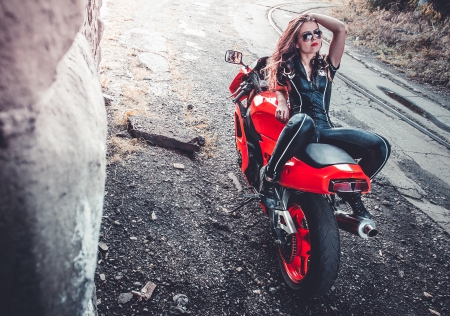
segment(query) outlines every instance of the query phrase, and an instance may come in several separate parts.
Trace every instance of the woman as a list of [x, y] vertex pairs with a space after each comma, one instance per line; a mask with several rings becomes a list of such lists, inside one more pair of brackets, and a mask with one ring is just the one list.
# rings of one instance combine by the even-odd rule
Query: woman
[[[340, 147], [355, 159], [360, 159], [359, 163], [367, 176], [372, 178], [382, 169], [390, 154], [390, 146], [384, 137], [359, 129], [353, 128], [334, 128], [330, 121], [328, 113], [330, 104], [331, 90], [334, 76], [339, 67], [344, 50], [346, 34], [345, 27], [343, 23], [331, 17], [314, 13], [305, 13], [291, 20], [287, 28], [282, 35], [273, 54], [268, 60], [266, 68], [266, 79], [271, 90], [275, 90], [278, 103], [275, 115], [280, 122], [287, 123], [281, 134], [271, 157], [266, 167], [261, 170], [262, 184], [262, 201], [269, 210], [273, 210], [279, 201], [275, 188], [280, 173], [285, 163], [294, 156], [300, 154], [309, 142], [317, 142], [330, 144]], [[338, 195], [351, 206], [355, 216], [370, 218], [370, 214], [362, 203], [360, 193], [342, 193]], [[319, 28], [319, 24], [330, 30], [333, 34], [328, 56], [320, 55], [319, 51], [322, 45], [322, 33]], [[288, 104], [289, 99], [290, 111]]]

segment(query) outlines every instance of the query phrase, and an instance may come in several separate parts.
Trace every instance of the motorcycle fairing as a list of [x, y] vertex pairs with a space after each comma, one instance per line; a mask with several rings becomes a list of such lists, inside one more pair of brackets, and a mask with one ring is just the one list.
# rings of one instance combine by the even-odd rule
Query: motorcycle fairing
[[[365, 180], [368, 184], [368, 189], [361, 193], [366, 193], [370, 191], [370, 179], [365, 175], [360, 166], [351, 160], [354, 163], [344, 163], [318, 168], [311, 166], [295, 157], [286, 163], [282, 170], [278, 183], [284, 187], [302, 191], [306, 191], [319, 194], [334, 194], [329, 190], [330, 180], [346, 179]], [[267, 164], [276, 144], [276, 140], [274, 140], [262, 135], [260, 143], [265, 166]], [[332, 146], [325, 144], [320, 144], [326, 146]]]
[[239, 88], [241, 83], [245, 80], [248, 73], [251, 72], [251, 69], [249, 68], [242, 67], [231, 83], [229, 87], [230, 92], [233, 93]]

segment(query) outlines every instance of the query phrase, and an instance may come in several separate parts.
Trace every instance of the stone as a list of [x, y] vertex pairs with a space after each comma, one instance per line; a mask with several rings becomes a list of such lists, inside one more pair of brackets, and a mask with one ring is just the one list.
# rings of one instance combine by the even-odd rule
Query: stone
[[123, 278], [123, 274], [119, 272], [114, 278], [117, 280], [119, 280]]
[[104, 102], [105, 102], [105, 106], [107, 106], [111, 105], [111, 102], [115, 99], [111, 96], [106, 94], [103, 94]]
[[100, 274], [99, 276], [102, 281], [105, 281], [106, 279], [106, 278], [105, 274]]
[[170, 307], [169, 314], [174, 315], [185, 314], [189, 314], [186, 307], [189, 301], [187, 296], [183, 294], [178, 294], [173, 297], [174, 305]]
[[132, 137], [141, 138], [154, 145], [169, 148], [173, 148], [192, 153], [200, 151], [199, 139], [199, 135], [195, 134], [195, 132], [181, 126], [172, 126], [170, 129], [166, 128], [164, 120], [155, 118], [151, 118], [134, 115], [128, 117], [128, 130]]
[[440, 316], [442, 315], [438, 312], [432, 309], [429, 309], [430, 312], [435, 315]]
[[101, 242], [99, 242], [98, 245], [99, 249], [103, 252], [107, 252], [109, 248], [105, 243]]
[[253, 293], [256, 294], [261, 294], [261, 290], [253, 290]]
[[150, 281], [146, 283], [146, 284], [141, 290], [142, 297], [146, 300], [148, 300], [152, 296], [154, 289], [155, 291], [156, 286], [157, 285]]
[[278, 291], [277, 290], [275, 287], [269, 287], [269, 293], [273, 295], [274, 294]]
[[127, 303], [133, 298], [133, 294], [131, 293], [121, 293], [118, 298], [117, 300], [119, 304], [123, 304]]
[[103, 23], [100, 19], [100, 8], [102, 4], [102, 0], [88, 0], [87, 3], [87, 7], [85, 11], [84, 23], [80, 31], [85, 37], [88, 41], [92, 49], [92, 53], [95, 61], [98, 66], [101, 59], [101, 53], [100, 42], [102, 37], [104, 26], [103, 28]]
[[[96, 63], [92, 55], [92, 49], [85, 37], [77, 32], [81, 26], [84, 1], [37, 0], [33, 1], [21, 1], [19, 6], [13, 1], [2, 2], [1, 16], [5, 11], [15, 17], [0, 16], [0, 65], [2, 69], [0, 99], [0, 211], [3, 227], [0, 231], [0, 258], [6, 256], [12, 260], [2, 261], [0, 275], [9, 274], [0, 283], [2, 313], [6, 315], [43, 315], [42, 310], [51, 311], [55, 315], [81, 315], [90, 304], [97, 260], [97, 249], [103, 204], [103, 197], [106, 174], [106, 115]], [[22, 42], [16, 42], [16, 35], [23, 35]], [[15, 35], [3, 33], [14, 29]]]
[[137, 239], [137, 237], [130, 237], [130, 240], [136, 241]]
[[50, 312], [55, 315], [96, 315], [94, 281], [98, 234], [100, 225], [103, 200], [100, 190], [104, 191], [106, 136], [106, 114], [99, 106], [104, 105], [101, 95], [97, 65], [92, 55], [99, 42], [91, 46], [84, 36], [78, 33], [83, 22], [83, 12], [89, 23], [96, 22], [93, 6], [99, 7], [99, 0], [89, 1], [89, 8], [84, 0], [24, 0], [19, 4], [13, 1], [3, 1], [0, 13], [0, 64], [2, 71], [0, 83], [0, 212], [5, 229], [0, 230], [0, 258], [6, 256], [12, 260], [2, 261], [0, 276], [9, 275], [0, 282], [0, 307], [4, 315], [44, 315]]
[[237, 268], [236, 269], [237, 272], [242, 272], [243, 270], [243, 268], [241, 267], [239, 267]]
[[229, 172], [231, 173], [228, 173], [229, 178], [231, 179], [236, 187], [236, 190], [237, 188], [238, 192], [241, 192], [242, 191], [242, 187], [238, 179], [234, 174], [235, 173]]
[[185, 168], [185, 166], [183, 164], [179, 163], [175, 163], [173, 164], [174, 168], [182, 170], [186, 169]]

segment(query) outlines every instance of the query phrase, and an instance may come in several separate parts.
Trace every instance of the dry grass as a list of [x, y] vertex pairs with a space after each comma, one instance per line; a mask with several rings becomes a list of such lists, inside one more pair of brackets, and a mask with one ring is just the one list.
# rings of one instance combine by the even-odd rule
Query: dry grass
[[404, 73], [409, 77], [421, 82], [443, 87], [450, 89], [450, 18], [440, 23], [434, 22], [429, 13], [425, 12], [420, 15], [414, 12], [395, 12], [384, 10], [369, 11], [365, 6], [363, 0], [355, 0], [349, 2], [348, 6], [334, 10], [334, 14], [337, 18], [346, 22], [349, 37], [355, 40], [354, 45], [364, 45], [377, 53], [379, 59]]
[[126, 139], [114, 136], [108, 140], [108, 149], [109, 147], [108, 155], [108, 159], [107, 163], [110, 164], [121, 162], [128, 159], [131, 155], [137, 152], [141, 149], [141, 143], [138, 139], [134, 138], [130, 140], [131, 139]]
[[215, 133], [211, 135], [206, 135], [204, 136], [205, 140], [205, 145], [202, 150], [207, 157], [209, 158], [213, 158], [216, 150], [217, 144], [218, 135]]

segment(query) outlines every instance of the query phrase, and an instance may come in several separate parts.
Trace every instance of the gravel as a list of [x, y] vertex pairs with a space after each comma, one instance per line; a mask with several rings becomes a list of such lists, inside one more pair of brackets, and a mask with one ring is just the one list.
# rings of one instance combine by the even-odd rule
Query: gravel
[[[187, 311], [194, 315], [370, 315], [376, 314], [432, 315], [431, 310], [444, 315], [450, 313], [450, 238], [436, 223], [410, 204], [381, 176], [373, 182], [373, 192], [363, 197], [381, 233], [371, 240], [365, 240], [341, 231], [342, 248], [340, 274], [332, 290], [320, 299], [301, 300], [284, 285], [279, 269], [276, 248], [267, 229], [268, 221], [257, 202], [250, 204], [233, 214], [228, 213], [243, 199], [235, 180], [245, 189], [245, 183], [236, 162], [233, 127], [233, 106], [227, 98], [227, 87], [239, 68], [222, 62], [225, 49], [246, 46], [236, 36], [229, 17], [227, 4], [214, 1], [214, 15], [186, 15], [192, 8], [192, 4], [179, 1], [177, 6], [160, 6], [158, 16], [150, 16], [152, 1], [142, 2], [133, 21], [124, 21], [123, 32], [135, 28], [164, 35], [173, 52], [168, 63], [176, 75], [166, 93], [158, 95], [150, 93], [145, 95], [150, 110], [167, 119], [167, 126], [179, 124], [199, 131], [206, 138], [206, 145], [199, 153], [194, 155], [141, 143], [138, 150], [108, 165], [104, 216], [99, 240], [109, 246], [107, 252], [99, 251], [96, 281], [99, 315], [168, 315], [176, 294], [183, 293], [188, 299]], [[105, 34], [102, 50], [109, 68], [103, 68], [103, 74], [110, 79], [105, 93], [114, 97], [107, 109], [110, 124], [108, 133], [112, 136], [125, 130], [114, 121], [121, 102], [120, 86], [139, 81], [138, 76], [126, 76], [127, 68], [136, 59], [123, 42], [119, 45]], [[183, 28], [176, 28], [180, 20], [188, 20], [192, 27], [205, 27], [212, 36], [200, 39], [183, 33]], [[131, 291], [140, 291], [141, 285], [151, 281], [157, 286], [149, 300], [132, 299]], [[121, 5], [127, 5], [126, 0], [109, 0], [111, 18]], [[200, 56], [196, 62], [183, 60], [183, 51]], [[185, 45], [186, 41], [198, 43], [204, 51]], [[257, 57], [242, 48], [247, 61]], [[151, 87], [157, 83], [153, 80], [140, 80]], [[188, 84], [188, 97], [181, 87]], [[184, 170], [177, 169], [174, 164], [183, 164]], [[132, 141], [129, 135], [123, 139]]]

